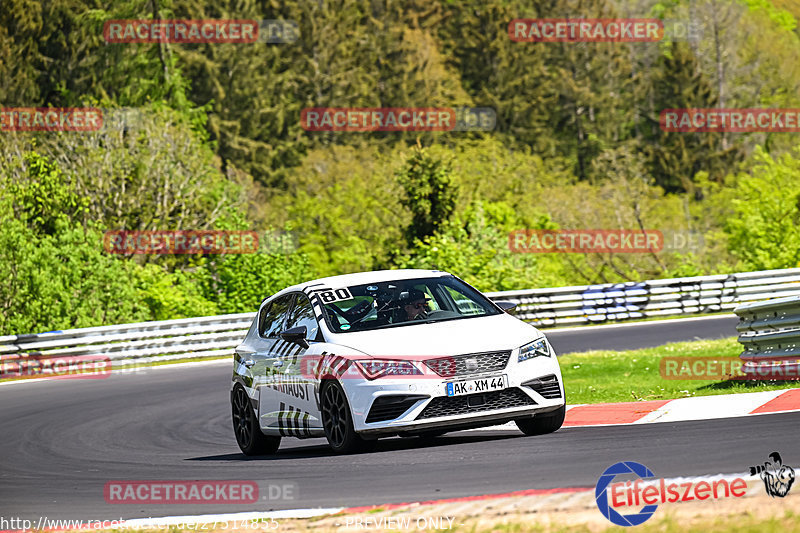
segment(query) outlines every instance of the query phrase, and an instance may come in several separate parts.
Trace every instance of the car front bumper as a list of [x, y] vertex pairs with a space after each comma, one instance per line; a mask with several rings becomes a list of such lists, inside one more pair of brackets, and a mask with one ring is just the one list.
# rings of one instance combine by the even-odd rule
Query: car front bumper
[[[342, 380], [350, 404], [355, 430], [366, 437], [421, 433], [429, 431], [449, 431], [501, 424], [516, 419], [539, 415], [557, 410], [565, 405], [563, 383], [556, 356], [536, 358], [519, 363], [515, 350], [504, 370], [462, 375], [451, 378], [429, 375], [414, 377]], [[447, 383], [507, 375], [507, 388], [496, 391], [449, 397], [447, 393]]]

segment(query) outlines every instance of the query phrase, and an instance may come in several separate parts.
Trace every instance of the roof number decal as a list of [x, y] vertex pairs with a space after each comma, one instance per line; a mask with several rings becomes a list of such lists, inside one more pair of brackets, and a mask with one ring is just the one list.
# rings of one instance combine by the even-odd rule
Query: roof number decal
[[325, 305], [326, 304], [331, 303], [337, 301], [354, 299], [348, 288], [340, 288], [338, 289], [333, 289], [325, 290], [317, 292], [317, 295]]

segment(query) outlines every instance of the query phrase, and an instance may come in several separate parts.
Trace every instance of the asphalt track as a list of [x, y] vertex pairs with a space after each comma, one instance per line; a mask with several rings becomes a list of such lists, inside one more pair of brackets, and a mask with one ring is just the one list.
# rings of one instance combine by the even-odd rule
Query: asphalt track
[[702, 339], [718, 339], [737, 335], [736, 326], [739, 318], [731, 314], [708, 317], [629, 323], [573, 328], [543, 329], [555, 350], [559, 354], [592, 350], [629, 350], [659, 346], [670, 342], [691, 341]]
[[[535, 488], [592, 487], [603, 469], [620, 460], [634, 460], [649, 466], [660, 478], [746, 471], [750, 465], [761, 464], [774, 449], [780, 451], [788, 463], [800, 454], [800, 413], [793, 413], [704, 421], [609, 427], [566, 428], [545, 437], [522, 437], [520, 433], [481, 431], [454, 433], [425, 445], [414, 439], [385, 439], [373, 453], [342, 457], [331, 455], [323, 439], [304, 440], [285, 439], [278, 454], [272, 457], [251, 459], [240, 454], [232, 434], [228, 396], [230, 369], [225, 363], [190, 367], [149, 369], [133, 374], [116, 374], [106, 379], [51, 381], [0, 386], [0, 516], [36, 520], [40, 517], [89, 520], [151, 517], [317, 507], [353, 506], [477, 495]], [[114, 505], [106, 503], [102, 490], [107, 482], [123, 480], [254, 480], [259, 484], [263, 500], [250, 505]], [[622, 346], [629, 335], [635, 343], [641, 329], [664, 327], [647, 322], [635, 329], [597, 329], [598, 339], [612, 334]], [[269, 500], [269, 484], [293, 486], [291, 497]], [[565, 333], [562, 341], [577, 343], [585, 333], [578, 330], [576, 339]], [[687, 327], [673, 323], [673, 327], [685, 334]]]

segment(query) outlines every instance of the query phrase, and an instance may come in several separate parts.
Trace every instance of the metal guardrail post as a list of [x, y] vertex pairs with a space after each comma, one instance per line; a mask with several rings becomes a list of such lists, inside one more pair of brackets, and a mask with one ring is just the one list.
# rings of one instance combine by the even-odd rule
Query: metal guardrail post
[[739, 356], [744, 362], [743, 369], [745, 373], [753, 373], [767, 365], [776, 371], [774, 375], [790, 375], [790, 372], [796, 373], [800, 365], [800, 296], [791, 296], [759, 302], [750, 303], [738, 306], [734, 311], [739, 318], [737, 329], [740, 333], [738, 340], [745, 350]]
[[635, 282], [486, 293], [491, 298], [497, 300], [508, 300], [517, 304], [517, 316], [537, 326], [580, 325], [620, 320], [647, 318], [675, 315], [731, 311], [738, 305], [748, 302], [784, 296], [800, 295], [800, 268], [720, 275], [665, 279]]

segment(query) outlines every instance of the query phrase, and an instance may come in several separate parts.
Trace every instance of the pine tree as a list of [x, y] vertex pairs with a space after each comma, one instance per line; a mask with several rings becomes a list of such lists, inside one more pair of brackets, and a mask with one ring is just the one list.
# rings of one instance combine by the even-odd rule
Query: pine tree
[[721, 181], [743, 157], [742, 150], [735, 144], [725, 150], [722, 145], [722, 139], [720, 133], [698, 132], [662, 132], [659, 125], [659, 114], [662, 109], [711, 108], [717, 106], [717, 99], [707, 77], [698, 66], [687, 44], [675, 42], [671, 47], [669, 55], [663, 55], [656, 65], [654, 108], [645, 125], [646, 154], [649, 161], [649, 169], [656, 182], [668, 192], [684, 191], [699, 194], [694, 185], [694, 176], [701, 171], [706, 171], [712, 180]]

